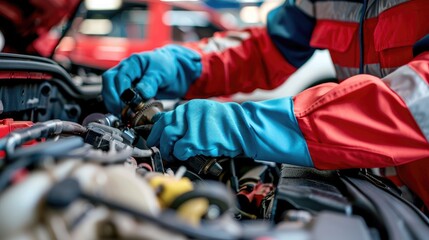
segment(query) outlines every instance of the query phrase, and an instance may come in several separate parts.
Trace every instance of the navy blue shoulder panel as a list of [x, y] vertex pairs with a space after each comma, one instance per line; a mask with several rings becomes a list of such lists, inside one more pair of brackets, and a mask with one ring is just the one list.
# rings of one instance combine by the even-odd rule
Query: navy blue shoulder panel
[[429, 34], [428, 34], [422, 38], [414, 44], [413, 49], [413, 53], [414, 57], [426, 51], [429, 51]]
[[315, 23], [315, 19], [307, 15], [293, 4], [287, 1], [286, 3], [270, 12], [267, 21], [267, 28], [270, 36], [275, 45], [290, 64], [297, 68], [301, 67], [314, 53], [315, 49], [311, 47], [309, 43], [311, 38]]

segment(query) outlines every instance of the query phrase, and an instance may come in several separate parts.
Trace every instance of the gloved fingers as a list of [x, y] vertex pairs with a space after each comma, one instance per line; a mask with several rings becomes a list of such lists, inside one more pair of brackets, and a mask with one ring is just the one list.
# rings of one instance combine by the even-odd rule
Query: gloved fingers
[[160, 138], [164, 128], [168, 124], [165, 118], [165, 115], [170, 113], [169, 112], [165, 113], [160, 113], [156, 115], [155, 115], [157, 119], [153, 119], [156, 120], [146, 141], [147, 145], [151, 147], [154, 146], [159, 146], [160, 144]]
[[168, 160], [172, 160], [173, 149], [176, 142], [179, 138], [181, 138], [186, 131], [186, 127], [180, 126], [177, 125], [179, 124], [174, 124], [166, 127], [161, 135], [160, 140], [160, 151], [162, 156]]
[[124, 60], [119, 64], [111, 69], [107, 70], [102, 76], [103, 84], [102, 95], [105, 102], [106, 108], [111, 112], [118, 115], [121, 111], [124, 105], [119, 98], [123, 91], [131, 87], [132, 82], [141, 77], [143, 73], [142, 71], [145, 69], [147, 64], [144, 57], [136, 54]]
[[151, 76], [144, 76], [141, 81], [136, 84], [135, 88], [140, 95], [145, 99], [149, 99], [155, 97], [155, 96], [157, 93], [159, 84], [158, 83], [157, 79]]
[[153, 116], [151, 120], [153, 124], [154, 123], [157, 122], [164, 114], [164, 112], [159, 112], [157, 113]]
[[120, 99], [121, 94], [127, 89], [131, 87], [131, 83], [132, 83], [131, 77], [127, 71], [128, 67], [124, 67], [124, 68], [118, 70], [118, 75], [117, 73], [114, 79], [114, 82], [116, 93], [119, 97]]
[[149, 58], [150, 53], [141, 53], [139, 54], [134, 54], [132, 55], [128, 58], [122, 61], [118, 66], [118, 75], [119, 75], [125, 80], [131, 83], [137, 81], [142, 78], [146, 71], [148, 67], [150, 59]]
[[176, 110], [168, 112], [155, 115], [154, 120], [155, 122], [152, 128], [150, 135], [148, 136], [147, 143], [150, 146], [159, 146], [161, 155], [171, 161], [172, 150], [176, 141], [180, 138], [186, 133], [188, 129], [187, 124], [185, 117], [186, 112], [183, 106], [179, 106]]
[[[152, 120], [154, 121], [154, 124], [150, 133], [146, 141], [148, 146], [160, 146], [160, 142], [162, 134], [163, 134], [166, 127], [171, 125], [178, 129], [182, 128], [183, 120], [183, 111], [181, 111], [179, 106], [179, 110], [175, 110], [167, 112], [161, 113], [156, 114]], [[179, 121], [178, 119], [178, 115], [182, 117]]]
[[121, 111], [121, 103], [120, 96], [118, 93], [117, 85], [114, 81], [114, 79], [117, 74], [117, 69], [115, 68], [105, 72], [102, 76], [102, 94], [105, 105], [108, 111], [115, 114], [119, 114]]

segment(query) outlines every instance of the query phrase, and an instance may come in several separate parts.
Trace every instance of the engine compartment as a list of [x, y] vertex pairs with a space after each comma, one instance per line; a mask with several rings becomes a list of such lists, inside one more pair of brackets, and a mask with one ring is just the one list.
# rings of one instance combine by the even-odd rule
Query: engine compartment
[[[0, 98], [2, 105], [1, 119], [3, 119], [0, 143], [3, 158], [0, 162], [0, 238], [5, 239], [287, 239], [423, 239], [429, 232], [427, 218], [413, 205], [402, 198], [401, 193], [393, 184], [362, 169], [342, 171], [322, 171], [240, 157], [231, 158], [198, 156], [186, 161], [166, 161], [157, 148], [146, 146], [146, 139], [151, 127], [151, 119], [156, 113], [168, 110], [165, 103], [153, 100], [144, 101], [130, 89], [121, 96], [126, 105], [120, 117], [107, 113], [99, 95], [101, 85], [77, 86], [66, 72], [54, 62], [43, 58], [9, 54], [0, 54]], [[403, 220], [389, 222], [395, 215]], [[383, 199], [382, 205], [377, 199]]]

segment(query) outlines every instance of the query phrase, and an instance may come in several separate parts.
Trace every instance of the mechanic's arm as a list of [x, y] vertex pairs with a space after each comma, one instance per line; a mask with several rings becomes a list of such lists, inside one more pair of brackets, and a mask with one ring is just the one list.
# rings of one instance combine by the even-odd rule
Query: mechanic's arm
[[204, 100], [195, 100], [181, 106], [174, 110], [157, 116], [157, 120], [148, 139], [148, 145], [159, 145], [163, 156], [173, 155], [183, 161], [194, 155], [219, 156], [231, 156], [243, 155], [256, 159], [314, 167], [321, 169], [362, 168], [393, 166], [429, 157], [429, 109], [429, 51], [420, 55], [407, 65], [400, 68], [383, 79], [368, 75], [357, 75], [346, 80], [340, 84], [330, 83], [321, 85], [305, 91], [293, 98], [284, 98], [260, 102], [248, 102], [240, 105], [236, 103], [220, 103]]
[[203, 98], [230, 94], [238, 92], [250, 92], [257, 88], [266, 89], [272, 89], [283, 83], [292, 73], [309, 59], [314, 51], [309, 44], [315, 21], [298, 6], [286, 4], [269, 13], [268, 28], [251, 28], [241, 31], [233, 31], [218, 33], [213, 37], [194, 43], [180, 45], [171, 45], [148, 52], [138, 54], [134, 54], [103, 74], [103, 96], [106, 106], [110, 112], [119, 113], [121, 108], [120, 94], [127, 88], [134, 87], [145, 99], [154, 97], [162, 99], [171, 98]]
[[376, 77], [368, 75], [358, 75], [350, 78], [340, 84], [326, 84], [312, 88], [294, 97], [294, 110], [297, 121], [305, 139], [314, 166], [320, 169], [365, 168], [395, 166], [429, 157], [429, 111], [427, 107], [429, 103], [429, 51], [421, 54], [408, 64], [401, 67], [391, 74], [380, 80]]
[[202, 55], [202, 74], [191, 86], [185, 98], [204, 98], [213, 96], [226, 95], [241, 92], [250, 92], [256, 89], [274, 89], [280, 85], [312, 56], [315, 50], [309, 45], [315, 23], [315, 19], [306, 14], [301, 6], [287, 2], [273, 11], [268, 16], [266, 28], [250, 28], [240, 32], [234, 31], [217, 33], [214, 37], [206, 39], [196, 44], [190, 45]]

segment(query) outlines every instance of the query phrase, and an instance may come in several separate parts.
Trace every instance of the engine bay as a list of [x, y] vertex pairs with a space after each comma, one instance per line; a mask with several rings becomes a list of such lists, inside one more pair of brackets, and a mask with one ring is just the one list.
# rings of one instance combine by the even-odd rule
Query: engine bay
[[[197, 156], [185, 161], [166, 161], [157, 148], [146, 146], [146, 138], [150, 132], [152, 116], [175, 107], [156, 100], [144, 101], [130, 88], [120, 96], [126, 104], [120, 117], [106, 112], [99, 94], [101, 85], [76, 86], [69, 74], [54, 62], [43, 58], [12, 54], [0, 54], [0, 98], [1, 102], [0, 143], [3, 158], [0, 162], [0, 239], [287, 239], [405, 239], [423, 239], [429, 232], [427, 218], [414, 206], [402, 198], [402, 193], [394, 185], [364, 169], [341, 171], [324, 171], [239, 157], [234, 158]], [[407, 231], [394, 230], [400, 225]], [[394, 217], [405, 220], [391, 222]]]

